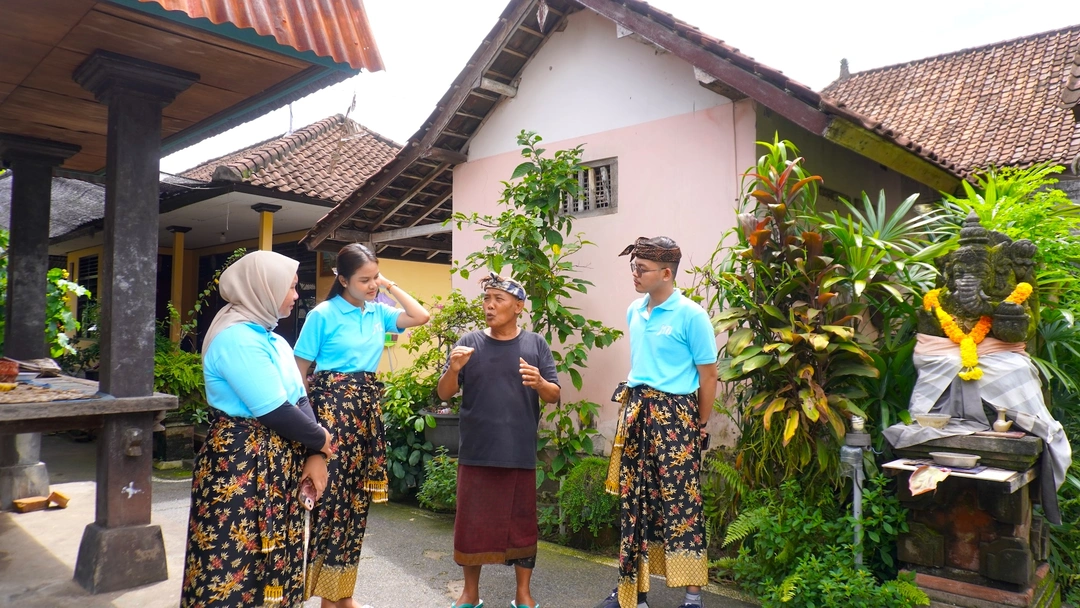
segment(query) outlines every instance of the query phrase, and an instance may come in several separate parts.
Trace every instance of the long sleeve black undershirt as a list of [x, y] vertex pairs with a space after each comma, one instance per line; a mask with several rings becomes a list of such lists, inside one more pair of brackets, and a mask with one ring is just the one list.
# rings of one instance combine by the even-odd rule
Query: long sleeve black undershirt
[[308, 449], [310, 454], [319, 452], [325, 443], [326, 438], [322, 427], [317, 423], [315, 415], [306, 397], [302, 397], [296, 405], [286, 402], [271, 412], [257, 418], [261, 424], [276, 432], [288, 440], [300, 443]]

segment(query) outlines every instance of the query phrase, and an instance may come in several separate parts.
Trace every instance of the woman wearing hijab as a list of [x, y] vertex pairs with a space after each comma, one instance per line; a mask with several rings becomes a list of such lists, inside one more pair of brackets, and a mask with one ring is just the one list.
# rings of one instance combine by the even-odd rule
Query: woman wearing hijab
[[310, 478], [317, 498], [326, 486], [326, 459], [330, 453], [331, 434], [316, 422], [288, 343], [272, 331], [280, 318], [287, 317], [299, 295], [295, 292], [297, 261], [273, 252], [257, 251], [246, 255], [220, 274], [220, 295], [228, 303], [214, 318], [203, 344], [204, 381], [212, 419], [207, 437], [195, 461], [181, 605], [204, 607], [303, 606], [304, 552], [303, 508], [297, 494], [302, 481]]
[[[317, 508], [309, 557], [308, 591], [322, 599], [322, 608], [354, 608], [353, 594], [370, 503], [387, 501], [385, 441], [380, 404], [382, 385], [374, 377], [383, 351], [386, 332], [397, 332], [426, 323], [430, 314], [403, 289], [380, 273], [378, 259], [369, 248], [356, 243], [344, 246], [338, 253], [335, 280], [326, 300], [309, 312], [295, 346], [296, 365], [305, 377], [315, 362], [315, 374], [309, 390], [319, 420], [334, 433], [337, 444], [328, 464], [330, 484], [326, 496]], [[384, 288], [403, 306], [402, 310], [376, 301], [380, 288]]]

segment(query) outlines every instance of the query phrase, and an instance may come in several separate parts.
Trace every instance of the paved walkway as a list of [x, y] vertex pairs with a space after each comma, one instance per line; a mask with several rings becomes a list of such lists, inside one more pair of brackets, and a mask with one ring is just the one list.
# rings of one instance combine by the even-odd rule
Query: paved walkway
[[[71, 580], [83, 527], [94, 519], [94, 444], [78, 444], [62, 436], [44, 437], [43, 457], [49, 466], [53, 488], [72, 496], [69, 508], [24, 514], [0, 513], [0, 605], [27, 608], [74, 606], [81, 608], [160, 608], [178, 606], [189, 498], [190, 480], [155, 480], [153, 520], [162, 527], [168, 558], [169, 581], [128, 591], [92, 596]], [[354, 598], [372, 608], [446, 608], [461, 590], [461, 570], [452, 560], [452, 517], [434, 514], [407, 506], [392, 504], [372, 508]], [[591, 608], [613, 587], [616, 577], [615, 560], [541, 542], [532, 592], [545, 608]], [[485, 567], [481, 580], [482, 597], [490, 608], [505, 608], [513, 598], [514, 580], [511, 567]], [[673, 608], [681, 602], [682, 590], [665, 588], [662, 579], [654, 579], [650, 600], [651, 608]], [[705, 595], [707, 608], [748, 608], [753, 605], [737, 600], [731, 590], [710, 587]], [[319, 600], [311, 600], [305, 608], [318, 608]]]

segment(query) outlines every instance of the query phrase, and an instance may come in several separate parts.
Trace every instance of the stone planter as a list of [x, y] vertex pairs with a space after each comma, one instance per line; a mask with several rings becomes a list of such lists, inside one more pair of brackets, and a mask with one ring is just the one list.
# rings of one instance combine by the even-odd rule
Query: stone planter
[[425, 428], [424, 433], [425, 440], [431, 443], [434, 448], [445, 447], [450, 457], [457, 457], [460, 443], [459, 422], [459, 414], [455, 413], [449, 414], [442, 414], [434, 413], [424, 410], [422, 414], [432, 416], [436, 422], [436, 426], [432, 428]]
[[153, 455], [156, 468], [172, 468], [182, 466], [183, 461], [194, 459], [194, 424], [180, 420], [171, 420], [167, 418], [163, 422], [164, 430], [153, 433]]

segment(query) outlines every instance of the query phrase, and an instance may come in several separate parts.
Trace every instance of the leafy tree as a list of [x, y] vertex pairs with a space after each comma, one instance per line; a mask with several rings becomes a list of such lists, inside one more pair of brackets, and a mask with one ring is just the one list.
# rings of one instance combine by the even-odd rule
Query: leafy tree
[[[71, 344], [67, 332], [78, 331], [80, 324], [71, 312], [67, 299], [70, 294], [78, 297], [89, 295], [88, 290], [69, 280], [68, 272], [61, 268], [53, 268], [48, 271], [45, 281], [46, 299], [45, 343], [49, 346], [50, 356], [55, 358], [76, 353]], [[7, 268], [8, 264], [9, 234], [8, 230], [0, 229], [0, 345], [3, 344], [6, 326], [6, 300], [8, 285]]]
[[[574, 294], [586, 294], [592, 283], [578, 276], [572, 257], [591, 243], [573, 231], [573, 216], [561, 212], [564, 202], [577, 197], [582, 146], [557, 151], [550, 157], [543, 156], [546, 150], [537, 146], [543, 138], [533, 132], [522, 131], [517, 139], [524, 162], [517, 166], [509, 181], [502, 182], [504, 187], [499, 203], [505, 208], [498, 216], [457, 213], [452, 218], [459, 229], [464, 225], [473, 226], [485, 236], [486, 248], [470, 254], [454, 269], [465, 279], [476, 269], [501, 270], [509, 264], [513, 278], [524, 284], [528, 301], [528, 328], [544, 337], [552, 347], [557, 370], [569, 376], [574, 387], [580, 390], [583, 384], [582, 374], [591, 349], [608, 347], [623, 333], [585, 317], [569, 301]], [[545, 419], [552, 426], [542, 429], [538, 448], [553, 447], [556, 453], [548, 469], [538, 471], [538, 477], [550, 476], [561, 479], [580, 458], [580, 454], [593, 452], [592, 436], [597, 431], [580, 422], [596, 416], [599, 405], [588, 400], [569, 403], [560, 402], [549, 409]]]

